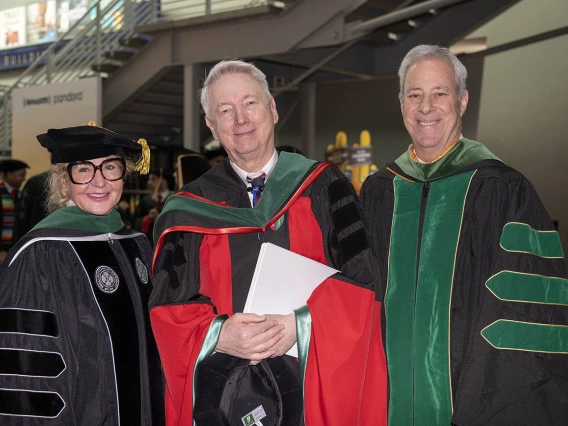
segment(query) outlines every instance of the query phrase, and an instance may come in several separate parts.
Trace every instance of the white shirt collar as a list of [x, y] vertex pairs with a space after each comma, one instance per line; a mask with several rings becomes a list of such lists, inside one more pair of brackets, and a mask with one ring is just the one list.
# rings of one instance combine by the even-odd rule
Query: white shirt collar
[[5, 181], [4, 180], [4, 185], [7, 191], [11, 194], [13, 189], [15, 188], [9, 184]]
[[258, 171], [253, 173], [249, 173], [245, 171], [239, 167], [230, 160], [230, 164], [241, 179], [247, 186], [251, 186], [247, 181], [247, 177], [249, 176], [254, 178], [262, 173], [266, 173], [266, 182], [269, 177], [275, 166], [278, 159], [278, 155], [275, 149], [272, 156], [266, 164]]

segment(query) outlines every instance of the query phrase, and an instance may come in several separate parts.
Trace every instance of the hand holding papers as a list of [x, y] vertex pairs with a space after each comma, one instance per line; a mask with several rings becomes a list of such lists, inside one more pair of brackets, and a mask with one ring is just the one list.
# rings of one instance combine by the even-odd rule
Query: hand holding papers
[[[244, 310], [245, 313], [268, 314], [289, 314], [299, 307], [304, 306], [315, 288], [324, 280], [338, 271], [330, 267], [269, 243], [264, 243], [262, 245]], [[295, 344], [286, 354], [297, 357], [297, 348]]]

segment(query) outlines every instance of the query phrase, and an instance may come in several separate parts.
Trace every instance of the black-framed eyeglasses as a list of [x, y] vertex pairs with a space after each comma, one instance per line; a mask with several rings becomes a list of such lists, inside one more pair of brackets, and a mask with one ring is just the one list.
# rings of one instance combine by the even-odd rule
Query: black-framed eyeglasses
[[105, 160], [98, 166], [89, 161], [80, 161], [69, 163], [67, 166], [67, 172], [73, 184], [89, 184], [94, 178], [97, 170], [100, 170], [104, 179], [108, 181], [116, 181], [124, 178], [126, 171], [126, 163], [124, 159], [118, 157]]

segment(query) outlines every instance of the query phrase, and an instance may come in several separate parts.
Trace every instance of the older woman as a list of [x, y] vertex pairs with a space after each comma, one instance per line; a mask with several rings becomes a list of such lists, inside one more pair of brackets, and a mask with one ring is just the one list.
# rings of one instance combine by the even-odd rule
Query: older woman
[[38, 137], [41, 145], [51, 150], [53, 167], [49, 181], [48, 209], [53, 212], [24, 237], [9, 253], [0, 270], [0, 425], [158, 425], [163, 423], [163, 392], [159, 360], [149, 323], [147, 302], [151, 289], [150, 273], [151, 248], [144, 235], [126, 230], [114, 206], [120, 200], [125, 174], [135, 168], [132, 159], [140, 157], [137, 169], [147, 171], [149, 152], [144, 140], [137, 142], [105, 129], [93, 126], [52, 129]]

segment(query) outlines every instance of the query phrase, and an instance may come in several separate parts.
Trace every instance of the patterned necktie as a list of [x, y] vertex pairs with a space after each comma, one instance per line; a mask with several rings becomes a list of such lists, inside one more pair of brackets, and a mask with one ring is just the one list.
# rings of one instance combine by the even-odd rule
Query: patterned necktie
[[12, 189], [11, 193], [12, 199], [15, 201], [13, 202], [17, 201], [18, 197], [18, 190], [14, 188], [15, 189]]
[[254, 178], [247, 176], [247, 182], [251, 184], [251, 186], [249, 189], [252, 194], [253, 198], [253, 207], [257, 205], [261, 198], [261, 194], [264, 188], [265, 181], [266, 177], [266, 173], [262, 173], [262, 174]]

